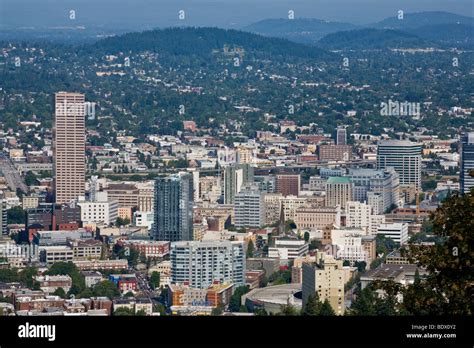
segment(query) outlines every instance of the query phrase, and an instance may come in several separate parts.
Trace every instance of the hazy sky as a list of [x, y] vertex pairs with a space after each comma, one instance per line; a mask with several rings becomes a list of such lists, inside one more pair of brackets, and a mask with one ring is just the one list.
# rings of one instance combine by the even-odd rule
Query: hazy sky
[[[263, 19], [288, 17], [288, 10], [294, 10], [297, 17], [315, 18], [364, 24], [378, 21], [387, 17], [394, 16], [400, 8], [406, 12], [435, 11], [446, 11], [474, 17], [473, 0], [467, 0], [0, 0], [0, 25], [13, 26], [60, 26], [69, 25], [104, 26], [110, 28], [122, 28], [139, 29], [187, 24], [185, 25], [232, 27], [238, 28]], [[69, 10], [76, 10], [76, 20], [72, 22], [69, 18]], [[179, 10], [184, 10], [186, 18], [183, 22], [178, 19]]]

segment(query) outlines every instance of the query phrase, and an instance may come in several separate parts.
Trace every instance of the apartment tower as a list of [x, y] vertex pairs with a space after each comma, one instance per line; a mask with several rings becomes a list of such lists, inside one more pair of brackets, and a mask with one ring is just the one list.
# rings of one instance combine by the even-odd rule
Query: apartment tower
[[172, 242], [193, 240], [193, 178], [190, 173], [181, 173], [157, 178], [155, 182], [155, 202], [153, 239], [161, 241], [168, 241]]
[[460, 190], [463, 195], [469, 193], [470, 189], [474, 187], [474, 178], [470, 174], [474, 169], [474, 132], [469, 132], [471, 133], [466, 133], [461, 136], [461, 144], [460, 179]]

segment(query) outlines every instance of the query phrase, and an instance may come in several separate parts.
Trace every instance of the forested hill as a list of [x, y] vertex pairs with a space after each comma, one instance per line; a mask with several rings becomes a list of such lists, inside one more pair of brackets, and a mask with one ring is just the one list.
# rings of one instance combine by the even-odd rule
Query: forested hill
[[413, 34], [396, 30], [361, 29], [359, 30], [355, 30], [339, 32], [327, 35], [318, 42], [318, 45], [324, 48], [337, 50], [346, 49], [378, 49], [401, 48], [433, 47], [434, 44], [426, 40], [420, 38]]
[[377, 23], [370, 25], [372, 27], [382, 29], [394, 29], [407, 30], [429, 25], [430, 26], [449, 24], [455, 24], [474, 25], [474, 18], [472, 17], [463, 16], [451, 13], [438, 11], [429, 11], [425, 12], [409, 13], [404, 13], [402, 18], [394, 17], [387, 18]]
[[183, 28], [172, 28], [124, 34], [124, 35], [107, 38], [89, 46], [85, 46], [85, 51], [103, 54], [112, 54], [122, 52], [128, 52], [135, 53], [148, 51], [179, 56], [193, 56], [207, 58], [216, 50], [223, 50], [224, 46], [231, 48], [245, 48], [247, 54], [255, 55], [261, 58], [275, 58], [280, 56], [285, 57], [295, 57], [313, 59], [326, 59], [332, 57], [331, 53], [325, 51], [320, 48], [312, 47], [277, 38], [270, 38], [250, 33], [234, 30], [227, 30], [215, 28], [202, 28], [187, 27]]
[[432, 41], [444, 46], [464, 48], [472, 49], [474, 46], [474, 25], [462, 24], [439, 24], [435, 25], [429, 25], [416, 28], [408, 31], [424, 39]]

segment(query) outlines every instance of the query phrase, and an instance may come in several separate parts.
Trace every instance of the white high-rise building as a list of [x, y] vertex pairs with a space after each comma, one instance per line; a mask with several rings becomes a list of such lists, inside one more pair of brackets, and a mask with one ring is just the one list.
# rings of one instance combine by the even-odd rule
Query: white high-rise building
[[408, 224], [404, 223], [393, 223], [389, 224], [382, 224], [378, 227], [377, 234], [383, 235], [387, 238], [391, 238], [395, 242], [403, 245], [408, 242]]
[[369, 192], [367, 194], [367, 201], [368, 205], [372, 207], [374, 213], [379, 214], [383, 214], [385, 211], [384, 207], [385, 207], [383, 196], [383, 195], [379, 193]]
[[194, 201], [197, 202], [200, 200], [200, 175], [199, 171], [195, 170], [191, 172], [193, 177], [193, 193]]
[[288, 260], [298, 258], [304, 256], [308, 252], [309, 248], [308, 243], [305, 242], [305, 240], [301, 239], [286, 237], [275, 238], [275, 246], [268, 249], [268, 258], [278, 258], [282, 260]]
[[378, 215], [373, 207], [368, 204], [354, 201], [349, 201], [351, 202], [347, 202], [345, 211], [346, 215], [346, 227], [351, 228], [359, 228], [363, 229], [365, 235], [372, 235], [377, 233], [377, 229], [380, 224], [385, 222], [385, 215]]
[[346, 227], [352, 228], [363, 228], [366, 232], [370, 227], [370, 218], [372, 214], [372, 207], [367, 204], [359, 202], [354, 201], [350, 201], [346, 203], [345, 211], [346, 215]]
[[399, 175], [399, 179], [400, 185], [407, 186], [413, 185], [416, 189], [421, 189], [421, 165], [422, 145], [418, 143], [414, 143], [409, 141], [395, 140], [391, 140], [387, 141], [381, 141], [378, 143], [377, 156], [377, 169], [385, 169], [391, 166]]
[[108, 199], [107, 192], [103, 191], [104, 192], [95, 192], [95, 201], [86, 201], [84, 197], [80, 197], [77, 204], [81, 207], [81, 219], [84, 224], [103, 224], [107, 225], [111, 224], [115, 224], [118, 216], [118, 201]]
[[336, 229], [331, 231], [331, 244], [337, 248], [336, 254], [336, 258], [339, 259], [351, 261], [364, 261], [368, 263], [370, 262], [370, 257], [369, 253], [365, 249], [362, 243], [362, 238], [365, 234], [365, 231], [362, 229]]
[[240, 192], [236, 194], [234, 207], [235, 213], [235, 227], [239, 228], [248, 227], [262, 227], [265, 223], [265, 208], [264, 193], [259, 190], [258, 184], [248, 184], [243, 186]]
[[383, 170], [365, 169], [350, 169], [348, 176], [354, 184], [354, 201], [366, 202], [374, 208], [375, 213], [381, 214], [391, 206], [399, 204], [400, 197], [399, 182], [399, 174], [392, 168], [387, 168]]
[[224, 283], [233, 283], [237, 287], [245, 284], [245, 256], [242, 242], [233, 242], [225, 240], [217, 241], [191, 241], [175, 242], [171, 243], [170, 257], [171, 265], [171, 282], [175, 284], [182, 284], [186, 283], [195, 288], [205, 289], [215, 282]]
[[368, 235], [372, 235], [372, 236], [376, 235], [378, 230], [379, 226], [385, 223], [385, 215], [372, 215], [371, 218], [370, 227], [368, 233]]
[[265, 213], [265, 225], [270, 225], [280, 220], [280, 218], [282, 207], [282, 199], [283, 197], [281, 193], [264, 193]]

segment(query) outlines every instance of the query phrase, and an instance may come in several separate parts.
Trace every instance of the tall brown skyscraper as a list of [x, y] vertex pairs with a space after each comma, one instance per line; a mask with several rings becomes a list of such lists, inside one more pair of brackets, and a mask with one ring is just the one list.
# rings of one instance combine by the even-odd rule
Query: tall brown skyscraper
[[85, 95], [77, 93], [59, 92], [55, 94], [55, 115], [53, 131], [54, 168], [55, 180], [55, 191], [56, 203], [67, 203], [85, 194], [85, 114], [84, 110], [85, 100]]

